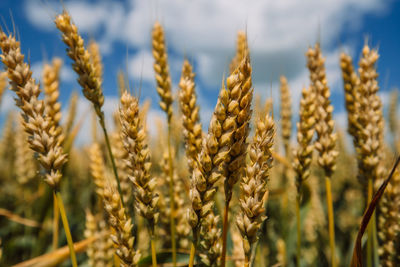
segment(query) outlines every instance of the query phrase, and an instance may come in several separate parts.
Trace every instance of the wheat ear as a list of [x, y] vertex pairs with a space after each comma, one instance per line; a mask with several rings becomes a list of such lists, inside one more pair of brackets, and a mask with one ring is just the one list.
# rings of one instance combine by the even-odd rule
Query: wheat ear
[[296, 173], [296, 186], [297, 190], [296, 203], [297, 238], [297, 250], [296, 254], [297, 266], [300, 266], [301, 252], [301, 231], [300, 208], [302, 187], [302, 183], [310, 176], [310, 167], [312, 160], [313, 149], [314, 149], [312, 142], [315, 130], [314, 128], [315, 124], [315, 93], [309, 88], [307, 89], [303, 88], [302, 93], [302, 97], [300, 101], [299, 121], [297, 124], [297, 137], [298, 147], [294, 151], [293, 167]]
[[[364, 45], [362, 52], [362, 56], [359, 63], [360, 86], [359, 89], [359, 110], [357, 136], [358, 134], [358, 141], [356, 144], [356, 148], [358, 163], [358, 171], [360, 181], [367, 185], [367, 205], [371, 202], [373, 195], [373, 185], [376, 180], [385, 176], [382, 166], [382, 161], [383, 135], [384, 127], [382, 105], [381, 99], [377, 94], [379, 88], [377, 80], [378, 76], [375, 65], [379, 57], [377, 50], [370, 49], [368, 45]], [[373, 258], [375, 247], [373, 238], [376, 238], [376, 218], [374, 213], [371, 223], [368, 227], [367, 256], [367, 266], [372, 266]]]
[[281, 76], [280, 79], [281, 105], [280, 112], [282, 137], [284, 145], [285, 153], [286, 156], [289, 156], [290, 146], [290, 142], [292, 130], [292, 123], [291, 96], [290, 91], [287, 80], [285, 76]]
[[398, 106], [399, 94], [398, 89], [394, 89], [390, 94], [390, 99], [388, 111], [388, 121], [389, 127], [393, 140], [393, 148], [396, 148], [397, 143], [398, 131], [399, 130], [398, 123], [397, 115], [398, 111]]
[[269, 175], [269, 171], [272, 166], [273, 159], [271, 152], [274, 141], [274, 120], [268, 115], [257, 122], [254, 137], [249, 149], [249, 157], [250, 159], [246, 166], [246, 173], [241, 182], [241, 193], [239, 198], [241, 211], [237, 219], [237, 225], [242, 236], [244, 252], [245, 252], [245, 266], [250, 266], [251, 253], [253, 244], [257, 241], [257, 235], [262, 223], [267, 218], [264, 216], [265, 210], [265, 195], [267, 191], [267, 182]]
[[4, 93], [6, 88], [7, 88], [7, 72], [0, 72], [0, 103], [1, 103], [3, 96]]
[[99, 81], [101, 85], [103, 81], [103, 69], [102, 58], [100, 52], [100, 50], [98, 45], [95, 40], [90, 40], [88, 46], [88, 50], [90, 58], [90, 61], [93, 67], [95, 76]]
[[186, 59], [184, 60], [181, 77], [179, 84], [180, 89], [179, 94], [179, 102], [183, 117], [184, 136], [186, 145], [186, 155], [188, 159], [189, 164], [189, 173], [192, 173], [194, 166], [194, 162], [201, 150], [202, 140], [202, 126], [200, 122], [199, 111], [199, 107], [197, 104], [197, 99], [195, 89], [194, 77], [195, 75], [193, 72], [192, 67], [188, 60]]
[[176, 267], [176, 231], [174, 215], [175, 213], [174, 192], [173, 173], [174, 173], [173, 166], [172, 147], [171, 143], [172, 133], [172, 116], [173, 112], [172, 105], [173, 100], [171, 86], [171, 79], [169, 71], [168, 58], [164, 33], [164, 29], [159, 22], [155, 22], [152, 32], [152, 49], [154, 60], [154, 64], [153, 64], [157, 86], [157, 91], [161, 99], [159, 103], [162, 110], [166, 113], [167, 117], [168, 131], [167, 142], [169, 161], [169, 184], [170, 206], [171, 213], [170, 216], [171, 240], [173, 266]]
[[104, 103], [104, 96], [101, 88], [102, 80], [98, 75], [102, 73], [99, 71], [100, 67], [92, 64], [92, 61], [98, 62], [99, 57], [98, 55], [96, 60], [91, 59], [89, 51], [85, 49], [83, 39], [79, 34], [76, 25], [72, 23], [71, 18], [67, 11], [65, 9], [63, 13], [56, 16], [55, 21], [56, 26], [62, 33], [62, 38], [65, 44], [68, 46], [67, 51], [68, 56], [74, 61], [72, 65], [74, 70], [78, 75], [78, 83], [81, 85], [83, 94], [93, 105], [93, 107], [98, 118], [103, 131], [115, 178], [117, 182], [117, 186], [121, 201], [123, 203], [121, 186], [117, 170], [105, 124], [104, 116], [104, 112], [101, 110]]
[[138, 251], [135, 251], [133, 244], [134, 244], [134, 238], [132, 235], [132, 231], [133, 225], [130, 218], [129, 220], [125, 214], [125, 210], [122, 205], [121, 198], [118, 193], [110, 184], [106, 184], [103, 193], [103, 200], [105, 209], [109, 217], [109, 225], [113, 228], [115, 232], [111, 234], [111, 238], [116, 246], [116, 253], [121, 261], [121, 266], [137, 266], [140, 255]]
[[354, 143], [358, 137], [357, 135], [357, 123], [359, 110], [358, 109], [359, 104], [358, 101], [359, 89], [359, 85], [360, 81], [358, 76], [354, 69], [353, 64], [352, 58], [348, 55], [344, 53], [341, 53], [340, 58], [340, 65], [342, 70], [342, 74], [344, 85], [345, 98], [345, 102], [348, 118], [348, 130], [349, 134], [353, 137]]
[[17, 93], [16, 104], [22, 111], [23, 126], [29, 137], [28, 141], [32, 150], [38, 153], [38, 159], [43, 168], [46, 170], [45, 181], [53, 190], [56, 202], [59, 208], [67, 239], [73, 266], [77, 266], [76, 256], [74, 251], [72, 238], [69, 227], [62, 199], [59, 190], [59, 185], [62, 175], [61, 170], [63, 166], [67, 161], [67, 156], [63, 151], [61, 144], [63, 140], [63, 135], [58, 133], [54, 123], [49, 116], [45, 115], [45, 106], [43, 100], [39, 100], [40, 89], [38, 84], [32, 77], [32, 73], [28, 64], [24, 62], [24, 55], [21, 54], [20, 43], [16, 41], [15, 37], [11, 35], [7, 36], [3, 31], [0, 31], [0, 46], [2, 51], [1, 60], [6, 67], [12, 90]]
[[172, 117], [172, 103], [173, 101], [171, 89], [171, 80], [169, 71], [168, 60], [168, 56], [165, 41], [164, 30], [160, 23], [156, 22], [153, 27], [152, 36], [152, 40], [154, 63], [154, 70], [156, 75], [157, 91], [161, 99], [160, 103], [160, 107], [166, 112], [169, 124]]
[[237, 36], [236, 53], [235, 57], [232, 60], [229, 67], [231, 73], [235, 72], [234, 71], [245, 57], [249, 55], [249, 51], [247, 39], [247, 35], [243, 30], [242, 32], [241, 30], [237, 32]]
[[247, 148], [247, 139], [249, 132], [249, 125], [252, 111], [251, 106], [253, 92], [251, 76], [252, 70], [249, 56], [246, 56], [235, 71], [227, 78], [227, 89], [225, 95], [222, 99], [222, 103], [225, 109], [224, 120], [222, 131], [223, 135], [221, 144], [220, 144], [222, 151], [228, 151], [229, 155], [225, 160], [224, 166], [222, 170], [224, 178], [225, 200], [225, 208], [224, 213], [222, 238], [223, 244], [221, 260], [221, 265], [225, 266], [227, 232], [228, 228], [228, 217], [229, 205], [232, 195], [233, 186], [235, 185], [243, 173]]
[[337, 137], [335, 133], [333, 133], [334, 122], [332, 118], [333, 107], [330, 103], [330, 90], [327, 83], [324, 64], [325, 60], [322, 55], [319, 43], [317, 43], [314, 49], [310, 48], [307, 52], [307, 64], [310, 74], [311, 85], [316, 94], [316, 123], [315, 127], [317, 134], [317, 139], [315, 144], [315, 148], [319, 153], [318, 164], [324, 169], [325, 173], [326, 192], [329, 224], [329, 234], [331, 257], [331, 263], [332, 267], [336, 267], [335, 241], [333, 206], [331, 191], [331, 178], [336, 166], [336, 160], [338, 153], [336, 149], [336, 143]]
[[151, 236], [153, 257], [153, 266], [157, 266], [154, 247], [155, 237], [154, 229], [158, 214], [157, 209], [158, 195], [154, 192], [157, 182], [150, 174], [151, 163], [150, 160], [150, 152], [146, 140], [146, 133], [144, 129], [143, 124], [140, 120], [139, 113], [139, 105], [138, 100], [125, 91], [121, 97], [120, 119], [121, 125], [123, 145], [128, 153], [128, 159], [127, 164], [130, 171], [129, 179], [133, 182], [135, 190], [135, 205], [138, 212], [144, 217], [148, 224], [150, 236]]
[[59, 125], [60, 120], [62, 115], [61, 112], [61, 104], [58, 99], [60, 93], [59, 90], [60, 77], [59, 79], [60, 72], [62, 65], [62, 60], [59, 58], [54, 58], [51, 65], [46, 63], [43, 68], [43, 85], [45, 96], [44, 100], [45, 104], [45, 112], [47, 116], [51, 117], [51, 121], [53, 122], [58, 134], [62, 134], [62, 129]]

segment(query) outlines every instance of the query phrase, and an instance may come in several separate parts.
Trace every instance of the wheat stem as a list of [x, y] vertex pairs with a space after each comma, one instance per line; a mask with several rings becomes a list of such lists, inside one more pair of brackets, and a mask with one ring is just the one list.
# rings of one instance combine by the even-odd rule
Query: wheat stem
[[174, 197], [173, 166], [172, 152], [171, 139], [171, 132], [172, 130], [170, 121], [168, 121], [168, 138], [167, 142], [169, 159], [169, 183], [170, 205], [170, 226], [171, 236], [172, 256], [173, 266], [176, 267], [176, 231], [174, 215], [175, 215], [175, 201]]
[[[373, 218], [368, 226], [367, 233], [368, 238], [367, 241], [367, 267], [372, 267], [373, 265], [373, 237], [372, 239], [373, 233]], [[368, 206], [372, 199], [373, 193], [373, 184], [372, 179], [368, 179], [367, 198], [367, 206]], [[372, 216], [374, 217], [375, 216], [375, 212]]]
[[326, 196], [328, 212], [328, 218], [329, 234], [329, 238], [331, 257], [331, 265], [332, 267], [336, 267], [335, 248], [335, 240], [334, 223], [333, 204], [332, 199], [331, 186], [331, 182], [330, 177], [325, 177], [326, 192]]
[[73, 267], [77, 267], [77, 261], [72, 238], [67, 218], [63, 202], [59, 191], [55, 191], [56, 201], [57, 199], [57, 204], [59, 208], [61, 217], [65, 232], [69, 249], [72, 265]]
[[195, 241], [193, 241], [191, 245], [190, 254], [189, 263], [189, 267], [193, 267], [194, 265], [195, 254], [196, 250], [195, 245]]
[[151, 235], [151, 247], [152, 261], [152, 265], [153, 267], [157, 267], [157, 260], [156, 253], [155, 242], [155, 238], [154, 233], [151, 233], [152, 237]]
[[58, 246], [59, 228], [59, 209], [57, 203], [57, 198], [55, 193], [53, 190], [53, 233], [52, 246], [53, 250], [56, 250]]
[[117, 183], [117, 187], [119, 195], [121, 199], [122, 206], [125, 207], [123, 200], [123, 196], [119, 178], [118, 175], [117, 169], [111, 148], [111, 147], [107, 131], [105, 125], [104, 117], [100, 117], [99, 122], [103, 131], [106, 143], [107, 149], [112, 165], [113, 172]]
[[221, 262], [221, 266], [225, 266], [226, 259], [227, 241], [227, 233], [229, 224], [228, 220], [229, 206], [230, 201], [226, 201], [225, 203], [224, 216], [223, 224], [222, 241], [223, 241], [222, 246]]
[[297, 239], [296, 258], [296, 266], [298, 267], [300, 266], [301, 250], [301, 227], [300, 208], [300, 202], [301, 200], [300, 193], [299, 191], [296, 197], [296, 217]]

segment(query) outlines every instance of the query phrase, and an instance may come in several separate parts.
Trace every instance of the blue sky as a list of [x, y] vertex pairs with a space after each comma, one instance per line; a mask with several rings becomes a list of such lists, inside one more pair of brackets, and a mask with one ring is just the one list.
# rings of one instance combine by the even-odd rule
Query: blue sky
[[[292, 92], [294, 109], [297, 110], [301, 88], [309, 84], [304, 54], [308, 46], [314, 44], [317, 39], [321, 40], [323, 52], [327, 59], [326, 63], [328, 82], [331, 87], [337, 125], [347, 125], [344, 110], [342, 84], [339, 64], [339, 53], [344, 50], [353, 55], [356, 63], [366, 37], [371, 46], [379, 48], [380, 57], [378, 67], [382, 98], [386, 103], [390, 89], [400, 84], [400, 36], [398, 31], [400, 24], [400, 2], [388, 0], [331, 0], [327, 1], [313, 0], [299, 1], [295, 0], [267, 1], [221, 0], [190, 1], [186, 0], [136, 0], [118, 1], [66, 0], [62, 1], [42, 0], [1, 0], [0, 5], [1, 25], [12, 29], [11, 13], [20, 38], [23, 52], [28, 56], [36, 78], [40, 79], [43, 62], [56, 56], [64, 59], [60, 98], [65, 109], [72, 90], [81, 91], [70, 65], [71, 61], [66, 57], [65, 47], [52, 21], [54, 16], [65, 6], [70, 12], [86, 42], [92, 37], [100, 44], [104, 62], [104, 93], [106, 97], [105, 111], [110, 114], [118, 106], [116, 74], [121, 69], [126, 71], [132, 87], [137, 89], [142, 79], [141, 97], [152, 99], [151, 118], [160, 114], [153, 75], [150, 38], [152, 24], [158, 19], [165, 26], [173, 83], [176, 90], [184, 54], [194, 63], [202, 120], [207, 124], [216, 101], [222, 77], [227, 71], [230, 60], [234, 53], [237, 30], [247, 29], [252, 59], [255, 91], [265, 99], [272, 92], [276, 109], [279, 105], [278, 75], [287, 75]], [[8, 92], [2, 104], [2, 116], [13, 107], [11, 99], [12, 93]], [[79, 106], [81, 116], [90, 107], [82, 96]], [[84, 142], [89, 137], [84, 135], [79, 138]]]

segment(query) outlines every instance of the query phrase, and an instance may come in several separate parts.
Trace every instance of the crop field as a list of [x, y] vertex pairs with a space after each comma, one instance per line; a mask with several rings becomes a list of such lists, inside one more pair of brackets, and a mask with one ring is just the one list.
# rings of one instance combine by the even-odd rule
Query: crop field
[[[237, 40], [231, 40], [236, 50], [222, 80], [217, 102], [208, 125], [202, 125], [196, 83], [196, 67], [187, 57], [182, 61], [179, 85], [174, 89], [168, 57], [168, 38], [161, 22], [155, 21], [150, 35], [157, 94], [159, 105], [164, 114], [155, 120], [148, 120], [149, 102], [140, 97], [140, 88], [132, 88], [124, 72], [118, 74], [119, 105], [113, 114], [105, 114], [103, 81], [105, 68], [97, 41], [83, 37], [66, 9], [54, 17], [54, 26], [70, 59], [66, 63], [56, 57], [46, 62], [41, 73], [35, 73], [29, 62], [29, 55], [22, 53], [21, 46], [29, 47], [29, 43], [20, 42], [16, 30], [0, 29], [0, 96], [7, 90], [12, 90], [16, 108], [6, 115], [0, 141], [0, 266], [243, 266], [247, 267], [282, 266], [382, 266], [391, 267], [400, 266], [400, 172], [397, 168], [400, 145], [398, 118], [398, 93], [393, 89], [388, 106], [384, 107], [379, 91], [377, 64], [380, 52], [366, 40], [358, 62], [343, 51], [337, 59], [342, 72], [342, 89], [345, 95], [346, 129], [340, 129], [334, 119], [330, 85], [327, 79], [323, 44], [317, 42], [304, 51], [309, 80], [302, 88], [292, 88], [289, 79], [282, 75], [280, 79], [280, 103], [259, 96], [253, 82], [252, 48], [245, 29], [237, 32]], [[60, 98], [60, 71], [63, 64], [68, 64], [81, 87], [82, 95], [72, 94], [66, 112], [62, 112]], [[75, 140], [82, 128], [83, 116], [91, 116], [91, 143], [79, 144]], [[76, 107], [80, 97], [91, 105], [90, 114], [79, 114]], [[301, 91], [300, 103], [295, 103], [292, 98], [294, 90]], [[149, 126], [157, 129], [155, 135], [149, 134]]]

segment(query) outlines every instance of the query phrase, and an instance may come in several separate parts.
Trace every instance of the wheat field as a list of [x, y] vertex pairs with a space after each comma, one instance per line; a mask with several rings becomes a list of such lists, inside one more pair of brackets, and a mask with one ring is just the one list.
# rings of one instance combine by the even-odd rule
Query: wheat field
[[[323, 46], [317, 42], [304, 51], [310, 82], [303, 88], [291, 88], [289, 79], [282, 75], [280, 79], [280, 103], [261, 98], [252, 81], [252, 53], [246, 31], [239, 31], [231, 46], [236, 45], [236, 52], [222, 80], [217, 102], [208, 125], [202, 125], [196, 87], [196, 70], [188, 58], [183, 60], [178, 88], [173, 88], [168, 58], [168, 39], [160, 22], [155, 22], [150, 35], [158, 102], [164, 116], [151, 121], [147, 119], [150, 102], [140, 99], [139, 89], [130, 87], [124, 72], [118, 74], [119, 107], [111, 114], [105, 114], [103, 88], [104, 67], [98, 44], [95, 40], [84, 40], [68, 11], [64, 10], [54, 18], [54, 26], [59, 32], [83, 95], [71, 94], [67, 113], [63, 115], [60, 99], [60, 69], [64, 62], [56, 57], [45, 64], [40, 81], [34, 78], [28, 55], [22, 54], [21, 47], [30, 44], [20, 43], [16, 31], [0, 30], [0, 57], [4, 68], [0, 73], [0, 94], [12, 89], [18, 111], [9, 113], [3, 127], [0, 145], [0, 266], [313, 266], [400, 266], [400, 173], [396, 168], [400, 144], [397, 114], [398, 92], [393, 90], [389, 106], [385, 108], [379, 94], [377, 63], [379, 57], [378, 50], [365, 42], [359, 62], [354, 62], [351, 56], [343, 52], [337, 60], [341, 67], [347, 117], [347, 129], [341, 129], [335, 125], [330, 89], [326, 74]], [[82, 127], [82, 114], [76, 113], [79, 96], [91, 104], [91, 144], [76, 145], [76, 138]], [[299, 104], [292, 101], [293, 90], [302, 91]], [[113, 115], [113, 128], [106, 124], [106, 115]], [[149, 133], [150, 123], [157, 128], [157, 136]], [[273, 112], [274, 104], [280, 107], [279, 114]], [[298, 121], [292, 113], [299, 107]]]

